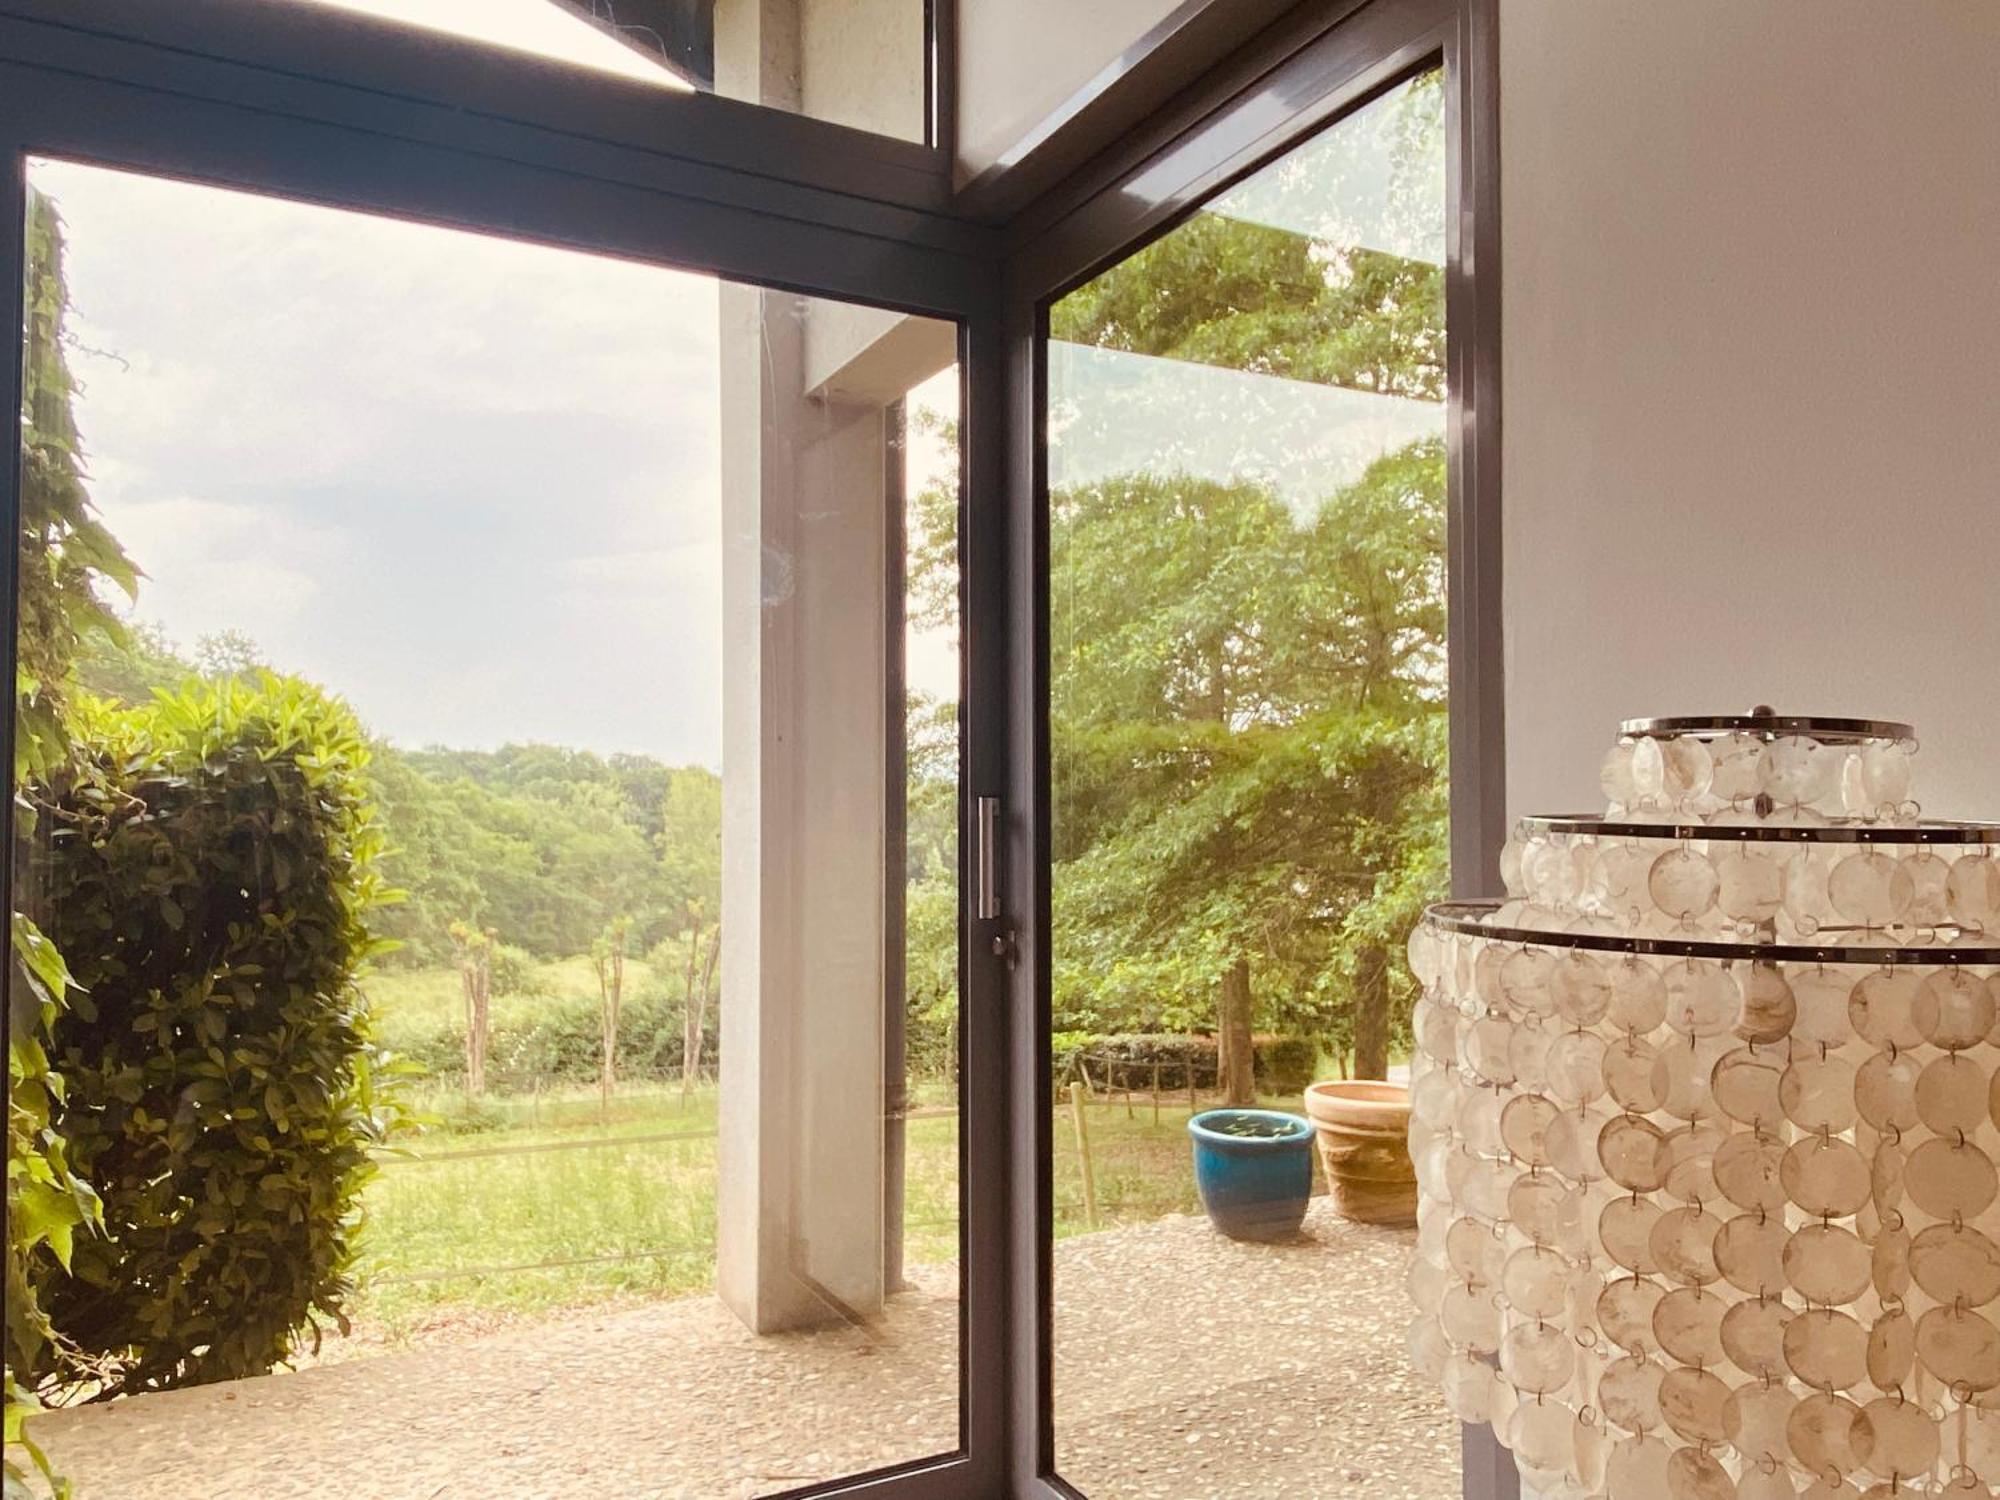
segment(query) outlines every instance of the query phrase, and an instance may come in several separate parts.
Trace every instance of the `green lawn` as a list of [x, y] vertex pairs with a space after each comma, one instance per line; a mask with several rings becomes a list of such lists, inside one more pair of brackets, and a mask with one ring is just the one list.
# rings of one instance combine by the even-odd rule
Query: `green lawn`
[[[410, 1092], [425, 1125], [405, 1138], [367, 1190], [355, 1320], [369, 1341], [402, 1343], [431, 1325], [481, 1321], [617, 1300], [687, 1295], [713, 1286], [716, 1207], [716, 1089], [706, 1084], [684, 1099], [677, 1085], [638, 1081], [623, 1084], [607, 1106], [593, 1087], [491, 1095], [472, 1105], [453, 1086], [417, 1084]], [[1185, 1129], [1187, 1098], [1163, 1095], [1156, 1122], [1150, 1100], [1112, 1098], [1087, 1107], [1102, 1228], [1197, 1209]], [[952, 1086], [937, 1081], [917, 1087], [907, 1128], [905, 1244], [912, 1263], [955, 1259], [958, 1253], [958, 1123]], [[461, 999], [451, 970], [417, 970], [379, 977], [369, 985], [390, 1044], [457, 1024]], [[1057, 1236], [1087, 1231], [1072, 1114], [1064, 1099], [1051, 1118]], [[544, 974], [567, 987], [594, 984], [584, 960], [573, 960]], [[509, 1005], [528, 1015], [546, 999], [495, 997], [496, 1023]], [[1273, 1100], [1271, 1107], [1297, 1109], [1297, 1100]]]
[[[433, 1097], [420, 1103], [439, 1121], [388, 1158], [365, 1194], [366, 1224], [355, 1318], [370, 1339], [400, 1344], [429, 1325], [519, 1315], [629, 1298], [678, 1296], [708, 1290], [714, 1277], [716, 1091], [710, 1085], [683, 1104], [678, 1089], [632, 1088], [616, 1097], [607, 1113], [594, 1091], [489, 1099], [478, 1112], [480, 1129], [453, 1128], [463, 1102]], [[1102, 1228], [1198, 1209], [1189, 1162], [1185, 1099], [1163, 1103], [1157, 1124], [1148, 1101], [1095, 1103], [1088, 1112]], [[958, 1254], [958, 1123], [943, 1085], [921, 1089], [907, 1133], [906, 1252], [912, 1263], [953, 1259]], [[1056, 1234], [1060, 1237], [1086, 1232], [1080, 1167], [1070, 1111], [1065, 1103], [1053, 1116]]]

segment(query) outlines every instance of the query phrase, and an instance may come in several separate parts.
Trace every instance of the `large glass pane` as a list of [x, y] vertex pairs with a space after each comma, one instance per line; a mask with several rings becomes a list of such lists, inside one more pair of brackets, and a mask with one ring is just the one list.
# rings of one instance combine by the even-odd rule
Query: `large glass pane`
[[[65, 163], [33, 163], [21, 591], [9, 1198], [25, 1279], [8, 1287], [8, 1376], [54, 1408], [27, 1423], [82, 1500], [240, 1496], [761, 1495], [955, 1450], [959, 1443], [958, 955], [955, 328], [686, 274]], [[923, 598], [906, 600], [905, 535], [923, 536]]]
[[570, 0], [282, 0], [319, 5], [502, 47], [671, 89], [698, 90], [909, 140], [924, 141], [929, 121], [928, 66], [929, 31], [925, 0]]
[[1425, 74], [1353, 113], [1052, 308], [1050, 351], [1051, 732], [1054, 779], [1054, 1384], [1057, 1469], [1090, 1495], [1209, 1500], [1345, 1493], [1444, 1500], [1458, 1493], [1458, 1428], [1406, 1364], [1404, 1271], [1418, 1230], [1404, 1132], [1410, 987], [1399, 960], [1408, 927], [1445, 879], [1443, 103], [1439, 75]]

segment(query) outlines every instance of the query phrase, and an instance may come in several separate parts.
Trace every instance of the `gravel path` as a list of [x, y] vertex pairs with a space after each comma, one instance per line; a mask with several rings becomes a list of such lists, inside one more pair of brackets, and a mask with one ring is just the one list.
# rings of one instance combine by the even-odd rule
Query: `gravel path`
[[[45, 1416], [36, 1428], [88, 1500], [494, 1500], [740, 1500], [946, 1449], [956, 1444], [956, 1308], [952, 1269], [929, 1267], [876, 1327], [756, 1339], [710, 1297], [565, 1317], [403, 1352]], [[1299, 1240], [1280, 1246], [1237, 1245], [1187, 1215], [1066, 1240], [1056, 1251], [1058, 1447], [1063, 1474], [1102, 1500], [1253, 1500], [1366, 1493], [1381, 1500], [1457, 1500], [1457, 1426], [1404, 1366], [1402, 1272], [1414, 1235], [1340, 1221], [1319, 1199]]]

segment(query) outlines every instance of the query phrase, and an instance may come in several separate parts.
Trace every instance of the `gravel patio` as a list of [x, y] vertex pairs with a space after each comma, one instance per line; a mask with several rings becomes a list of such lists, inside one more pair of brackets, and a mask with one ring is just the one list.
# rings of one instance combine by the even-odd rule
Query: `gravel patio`
[[[951, 1268], [927, 1267], [878, 1326], [757, 1339], [710, 1297], [566, 1317], [275, 1376], [46, 1415], [35, 1427], [85, 1500], [306, 1500], [336, 1493], [359, 1500], [596, 1500], [742, 1500], [950, 1448], [956, 1440], [955, 1289]], [[1201, 1217], [1176, 1216], [1063, 1241], [1056, 1253], [1058, 1450], [1063, 1474], [1093, 1496], [1138, 1500], [1249, 1500], [1363, 1494], [1383, 1500], [1456, 1500], [1458, 1427], [1405, 1365], [1402, 1273], [1414, 1234], [1347, 1223], [1317, 1198], [1300, 1239], [1277, 1247], [1239, 1244], [1215, 1235]]]

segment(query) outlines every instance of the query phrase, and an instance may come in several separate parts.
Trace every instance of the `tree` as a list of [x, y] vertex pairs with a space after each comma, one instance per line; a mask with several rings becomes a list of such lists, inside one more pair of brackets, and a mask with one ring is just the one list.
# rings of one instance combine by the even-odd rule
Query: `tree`
[[688, 903], [684, 936], [685, 956], [683, 971], [683, 1032], [681, 1056], [682, 1103], [685, 1107], [700, 1071], [713, 980], [720, 947], [720, 922], [704, 927], [705, 907], [698, 899]]
[[624, 988], [626, 951], [630, 926], [629, 918], [621, 916], [612, 920], [592, 947], [592, 964], [599, 987], [601, 1046], [600, 1080], [601, 1102], [607, 1108], [615, 1087], [616, 1059], [620, 1007]]
[[490, 1037], [490, 1006], [492, 958], [498, 935], [493, 929], [482, 930], [468, 922], [452, 923], [451, 934], [458, 951], [458, 966], [465, 1007], [465, 1028], [466, 1093], [475, 1100], [485, 1092], [485, 1066]]

